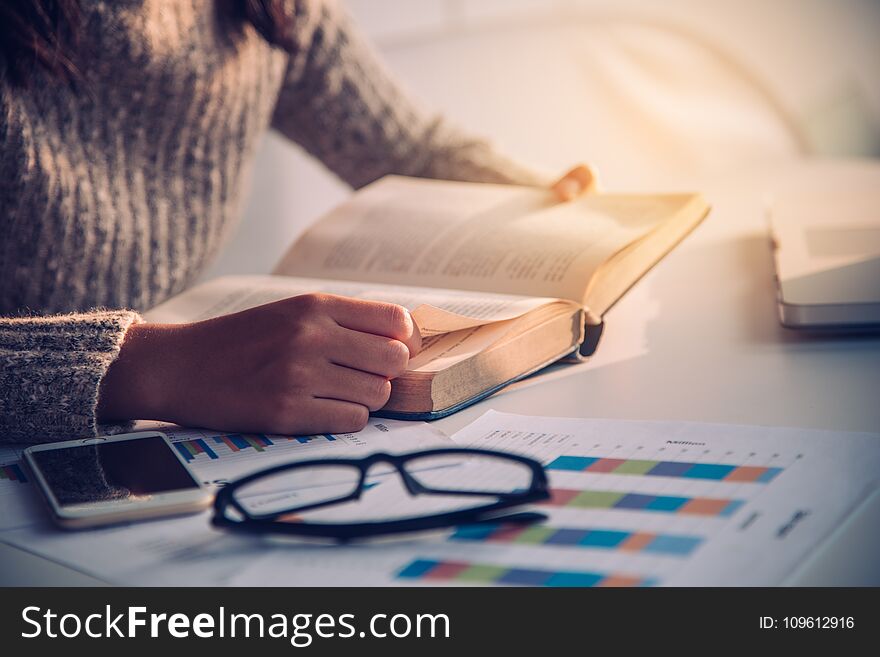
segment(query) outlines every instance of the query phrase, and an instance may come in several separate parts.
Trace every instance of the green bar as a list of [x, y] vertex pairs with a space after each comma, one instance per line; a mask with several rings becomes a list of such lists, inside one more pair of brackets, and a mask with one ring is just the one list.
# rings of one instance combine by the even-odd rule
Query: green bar
[[256, 440], [251, 436], [245, 436], [245, 440], [251, 447], [260, 452], [265, 451], [264, 447]]
[[643, 475], [659, 463], [658, 461], [640, 460], [627, 460], [613, 471], [614, 474], [624, 474]]
[[537, 544], [541, 544], [551, 535], [555, 532], [555, 529], [547, 527], [537, 526], [533, 526], [525, 529], [524, 531], [513, 538], [512, 543]]
[[623, 497], [624, 493], [608, 491], [583, 491], [565, 505], [570, 506], [584, 508], [609, 508], [613, 507], [615, 503]]
[[199, 453], [195, 448], [192, 443], [193, 442], [188, 440], [182, 442], [187, 451], [194, 457], [198, 455]]
[[466, 569], [460, 572], [455, 578], [455, 580], [482, 582], [493, 582], [507, 571], [507, 568], [496, 566], [477, 564], [473, 564]]

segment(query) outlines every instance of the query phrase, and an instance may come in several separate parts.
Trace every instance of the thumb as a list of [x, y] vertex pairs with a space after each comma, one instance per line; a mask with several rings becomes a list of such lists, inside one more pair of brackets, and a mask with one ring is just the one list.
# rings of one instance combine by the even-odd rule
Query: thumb
[[562, 178], [552, 185], [551, 189], [561, 201], [569, 201], [583, 194], [590, 193], [596, 190], [597, 184], [596, 176], [593, 170], [587, 165], [581, 164], [568, 171]]

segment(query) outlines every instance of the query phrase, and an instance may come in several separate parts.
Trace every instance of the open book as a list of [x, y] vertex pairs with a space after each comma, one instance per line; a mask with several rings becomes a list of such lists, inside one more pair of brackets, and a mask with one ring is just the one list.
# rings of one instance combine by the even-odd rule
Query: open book
[[408, 371], [392, 383], [392, 395], [381, 415], [411, 419], [435, 419], [456, 411], [565, 356], [588, 356], [598, 343], [604, 312], [705, 217], [709, 207], [698, 194], [648, 195], [598, 194], [559, 204], [548, 191], [530, 187], [434, 181], [391, 176], [366, 187], [313, 225], [290, 248], [270, 276], [224, 277], [202, 284], [154, 308], [146, 316], [149, 321], [170, 323], [193, 321], [226, 314], [294, 295], [318, 291], [401, 304], [410, 310], [423, 336], [423, 350], [411, 360]]

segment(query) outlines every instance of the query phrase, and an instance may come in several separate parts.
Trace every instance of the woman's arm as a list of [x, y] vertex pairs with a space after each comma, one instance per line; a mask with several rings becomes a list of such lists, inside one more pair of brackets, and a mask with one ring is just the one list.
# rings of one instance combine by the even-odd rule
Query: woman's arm
[[129, 311], [98, 311], [89, 313], [44, 317], [0, 318], [0, 441], [27, 442], [42, 442], [91, 436], [128, 430], [130, 423], [100, 425], [96, 415], [100, 382], [118, 354], [125, 335], [130, 327], [140, 321], [139, 314]]
[[420, 349], [420, 335], [407, 310], [397, 305], [320, 294], [306, 294], [206, 321], [176, 325], [147, 324], [131, 311], [104, 311], [62, 316], [13, 319], [0, 317], [0, 442], [49, 442], [130, 430], [132, 419], [156, 419], [223, 430], [294, 434], [358, 431], [366, 424], [369, 412], [381, 408], [389, 399], [392, 380], [406, 369], [410, 356]]
[[388, 173], [453, 180], [550, 186], [551, 181], [501, 155], [486, 142], [461, 131], [439, 116], [427, 112], [399, 85], [336, 2], [332, 0], [297, 0], [294, 4], [296, 14], [293, 21], [295, 52], [291, 54], [273, 118], [273, 126], [302, 146], [352, 186], [358, 188]]

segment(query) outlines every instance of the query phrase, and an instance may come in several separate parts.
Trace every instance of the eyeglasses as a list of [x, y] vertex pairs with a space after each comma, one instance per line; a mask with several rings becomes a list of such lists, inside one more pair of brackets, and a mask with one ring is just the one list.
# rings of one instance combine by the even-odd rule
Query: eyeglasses
[[[222, 488], [215, 498], [213, 524], [222, 528], [258, 534], [283, 534], [332, 539], [342, 542], [369, 537], [442, 528], [460, 524], [491, 522], [529, 523], [547, 519], [543, 514], [530, 512], [499, 515], [504, 509], [549, 498], [547, 478], [541, 463], [529, 458], [495, 450], [468, 448], [441, 448], [396, 455], [379, 453], [358, 459], [320, 459], [290, 463], [260, 471], [233, 482]], [[395, 471], [409, 496], [438, 496], [424, 499], [418, 515], [407, 514], [405, 509], [389, 509], [387, 504], [377, 510], [362, 502], [354, 507], [354, 521], [349, 521], [341, 511], [342, 504], [360, 501], [366, 491]], [[308, 515], [319, 509], [324, 509], [318, 521], [308, 519]], [[381, 464], [390, 465], [390, 469], [375, 468]]]

